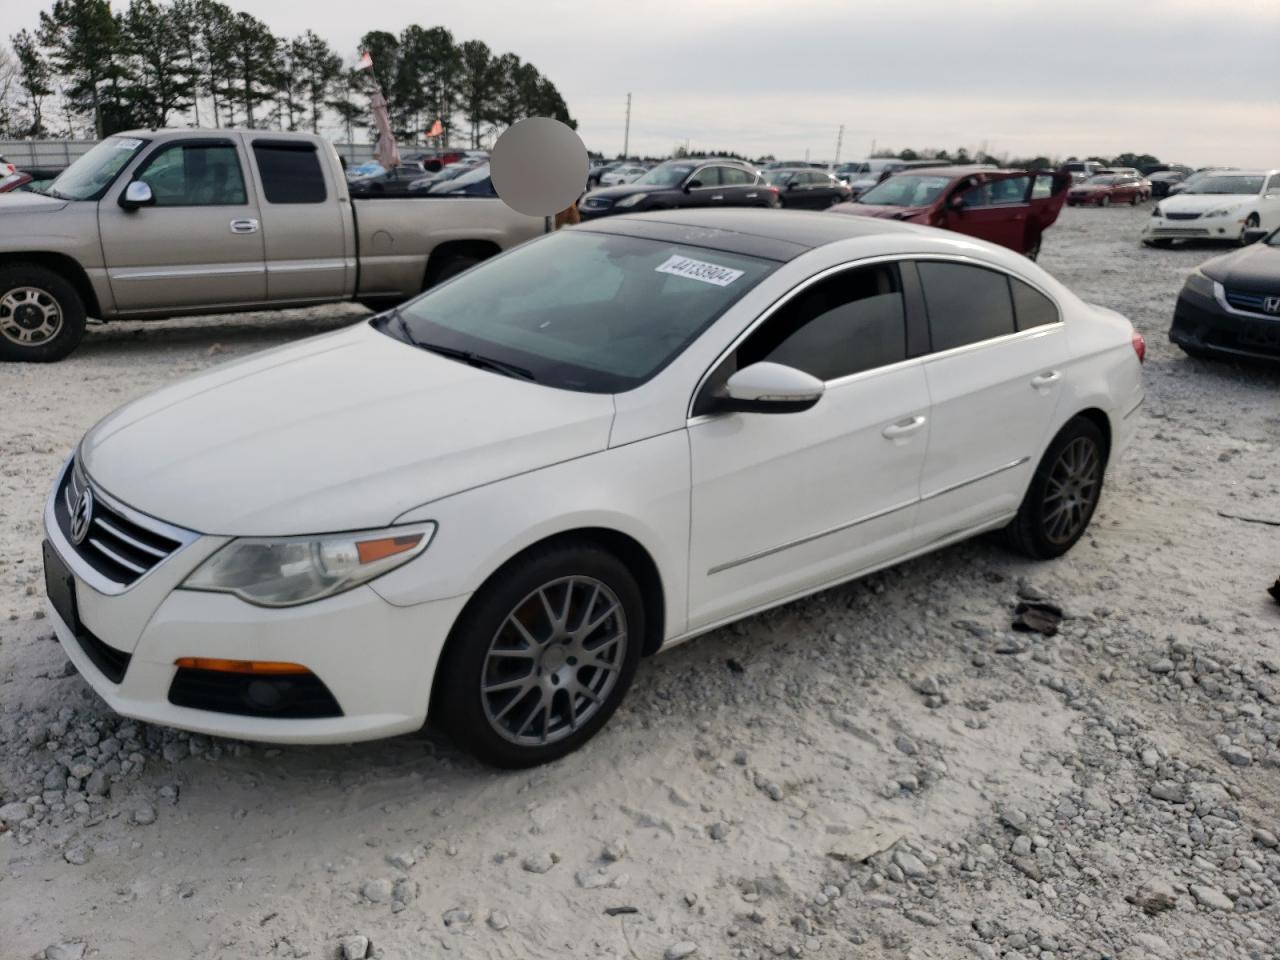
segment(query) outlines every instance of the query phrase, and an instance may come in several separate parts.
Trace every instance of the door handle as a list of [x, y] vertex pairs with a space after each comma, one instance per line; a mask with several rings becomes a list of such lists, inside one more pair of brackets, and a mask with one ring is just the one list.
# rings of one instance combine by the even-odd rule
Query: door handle
[[713, 201], [719, 201], [724, 199], [724, 195], [714, 195], [709, 198]]
[[926, 422], [926, 417], [919, 415], [897, 422], [886, 427], [882, 431], [882, 436], [891, 440], [910, 435], [922, 428]]
[[758, 197], [758, 193], [752, 192], [745, 195], [747, 199], [754, 199]]
[[250, 218], [248, 219], [237, 219], [230, 222], [230, 231], [235, 234], [252, 234], [257, 232], [259, 228], [259, 220]]
[[1037, 389], [1048, 386], [1056, 382], [1061, 378], [1061, 374], [1057, 371], [1050, 371], [1034, 377], [1031, 381], [1031, 385]]

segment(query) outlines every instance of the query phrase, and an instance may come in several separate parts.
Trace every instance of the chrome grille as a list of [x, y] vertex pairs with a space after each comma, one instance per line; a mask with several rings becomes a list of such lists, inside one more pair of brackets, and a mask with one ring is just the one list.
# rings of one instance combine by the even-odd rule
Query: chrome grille
[[[182, 546], [182, 542], [160, 531], [160, 523], [150, 526], [142, 515], [118, 509], [107, 503], [99, 492], [92, 489], [78, 461], [66, 472], [55, 506], [55, 515], [61, 530], [81, 558], [106, 579], [123, 588], [131, 585]], [[87, 517], [76, 518], [86, 490], [90, 491]], [[87, 518], [87, 527], [77, 544], [73, 529], [84, 526]]]
[[1280, 298], [1280, 293], [1275, 296], [1232, 289], [1227, 288], [1225, 292], [1225, 298], [1230, 305], [1238, 309], [1255, 312], [1261, 314], [1267, 314], [1266, 305], [1267, 301]]

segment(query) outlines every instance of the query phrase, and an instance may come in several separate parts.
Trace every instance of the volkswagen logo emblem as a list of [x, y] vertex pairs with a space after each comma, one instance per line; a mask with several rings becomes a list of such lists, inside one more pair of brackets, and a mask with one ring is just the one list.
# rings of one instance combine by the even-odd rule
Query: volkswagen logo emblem
[[70, 519], [69, 532], [72, 543], [77, 546], [81, 544], [88, 534], [91, 522], [93, 509], [93, 497], [90, 489], [86, 487], [77, 502]]
[[1280, 296], [1266, 296], [1263, 305], [1265, 311], [1270, 314], [1280, 314]]

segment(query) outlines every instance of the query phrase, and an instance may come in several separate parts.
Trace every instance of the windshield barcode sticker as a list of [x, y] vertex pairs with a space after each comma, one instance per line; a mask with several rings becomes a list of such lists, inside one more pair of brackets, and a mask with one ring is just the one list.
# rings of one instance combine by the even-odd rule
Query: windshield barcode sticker
[[131, 150], [137, 148], [143, 142], [139, 139], [129, 138], [114, 138], [114, 148], [118, 150]]
[[656, 271], [675, 275], [719, 286], [727, 286], [742, 276], [742, 271], [678, 255], [674, 255], [657, 267]]

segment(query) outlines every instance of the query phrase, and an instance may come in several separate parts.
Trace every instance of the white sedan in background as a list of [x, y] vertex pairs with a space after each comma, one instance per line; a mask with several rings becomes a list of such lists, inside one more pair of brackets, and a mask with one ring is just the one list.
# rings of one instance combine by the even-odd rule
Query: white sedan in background
[[415, 730], [430, 715], [464, 746], [493, 764], [522, 767], [564, 755], [597, 732], [623, 699], [640, 659], [726, 623], [977, 534], [1003, 528], [1008, 543], [1037, 559], [1060, 556], [1081, 538], [1097, 505], [1106, 467], [1128, 443], [1142, 396], [1142, 340], [1119, 313], [1084, 303], [1034, 263], [1003, 248], [932, 228], [815, 213], [728, 209], [619, 216], [556, 232], [495, 258], [366, 323], [226, 364], [121, 407], [88, 431], [54, 484], [45, 512], [45, 561], [52, 625], [72, 662], [115, 710], [147, 721], [232, 737], [283, 742], [351, 741]]
[[632, 165], [618, 167], [601, 175], [600, 180], [600, 187], [621, 185], [634, 182], [646, 173], [649, 168]]
[[1203, 177], [1180, 192], [1159, 201], [1142, 233], [1142, 243], [1151, 246], [1168, 246], [1179, 239], [1220, 240], [1243, 243], [1248, 230], [1262, 228], [1270, 230], [1280, 227], [1280, 170], [1236, 170], [1216, 172]]

